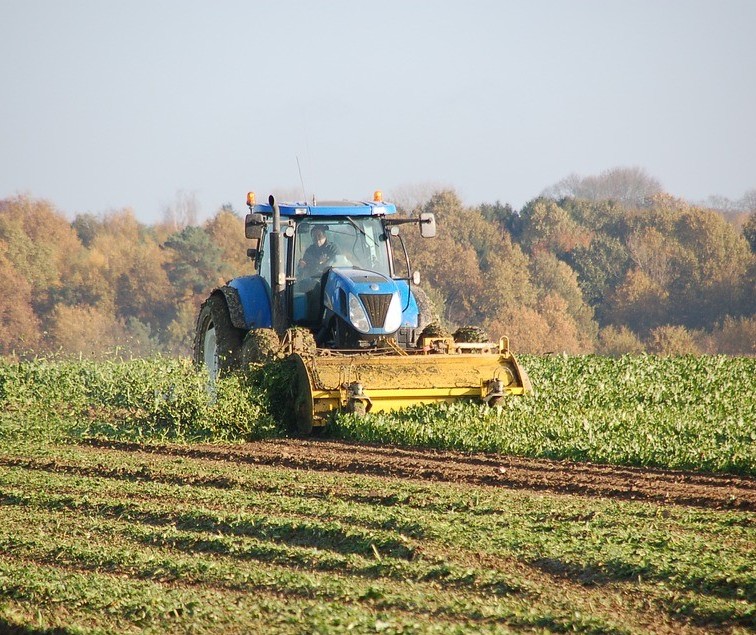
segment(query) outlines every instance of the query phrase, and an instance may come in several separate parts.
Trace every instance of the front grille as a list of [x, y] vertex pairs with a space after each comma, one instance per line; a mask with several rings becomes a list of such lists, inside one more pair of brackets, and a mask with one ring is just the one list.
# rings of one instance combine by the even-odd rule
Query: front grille
[[360, 298], [367, 311], [368, 317], [373, 328], [383, 328], [388, 309], [392, 298], [392, 294], [360, 294]]

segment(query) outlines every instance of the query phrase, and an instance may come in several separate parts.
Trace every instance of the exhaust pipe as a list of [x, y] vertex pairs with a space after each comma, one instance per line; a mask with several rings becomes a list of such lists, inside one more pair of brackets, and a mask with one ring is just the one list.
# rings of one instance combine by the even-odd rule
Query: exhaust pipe
[[273, 210], [273, 225], [270, 244], [271, 254], [271, 282], [272, 300], [271, 307], [273, 328], [278, 334], [280, 338], [287, 328], [286, 293], [286, 275], [282, 266], [283, 244], [283, 237], [281, 233], [281, 225], [280, 208], [271, 194], [268, 201]]

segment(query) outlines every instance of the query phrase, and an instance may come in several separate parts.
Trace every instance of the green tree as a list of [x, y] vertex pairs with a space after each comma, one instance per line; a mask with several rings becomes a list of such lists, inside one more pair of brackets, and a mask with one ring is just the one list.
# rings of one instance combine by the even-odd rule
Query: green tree
[[756, 210], [749, 215], [743, 227], [743, 235], [748, 243], [752, 252], [756, 254]]
[[206, 295], [213, 287], [223, 284], [229, 275], [233, 275], [228, 265], [223, 263], [221, 248], [213, 244], [209, 235], [205, 230], [199, 227], [189, 226], [171, 236], [165, 243], [165, 247], [170, 250], [171, 255], [165, 267], [169, 281], [174, 287], [179, 295]]
[[584, 297], [587, 303], [595, 309], [596, 317], [603, 324], [605, 319], [607, 297], [624, 279], [631, 265], [628, 249], [618, 238], [605, 234], [596, 234], [587, 247], [578, 247], [563, 257], [576, 274]]

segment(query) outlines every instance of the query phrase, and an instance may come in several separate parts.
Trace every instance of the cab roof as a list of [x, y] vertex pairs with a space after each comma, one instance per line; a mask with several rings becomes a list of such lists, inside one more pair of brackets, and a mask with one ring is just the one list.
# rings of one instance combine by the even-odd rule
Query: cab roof
[[[388, 202], [343, 201], [321, 201], [314, 205], [303, 202], [290, 202], [278, 203], [280, 214], [287, 217], [304, 216], [379, 216], [396, 213], [396, 206]], [[253, 206], [252, 212], [268, 215], [273, 213], [272, 206], [265, 204], [257, 204]]]

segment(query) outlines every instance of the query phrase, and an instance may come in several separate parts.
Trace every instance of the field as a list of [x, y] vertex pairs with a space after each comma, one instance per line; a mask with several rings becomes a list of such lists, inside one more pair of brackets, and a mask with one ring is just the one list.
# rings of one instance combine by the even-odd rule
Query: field
[[227, 380], [209, 402], [199, 378], [184, 361], [140, 360], [123, 363], [7, 362], [0, 365], [0, 630], [22, 633], [116, 632], [439, 633], [579, 632], [588, 633], [674, 633], [749, 632], [756, 628], [756, 385], [756, 360], [722, 358], [552, 358], [528, 358], [525, 362], [539, 393], [487, 413], [472, 404], [358, 419], [339, 417], [324, 440], [287, 439], [276, 423], [283, 394], [277, 388], [285, 367]]

